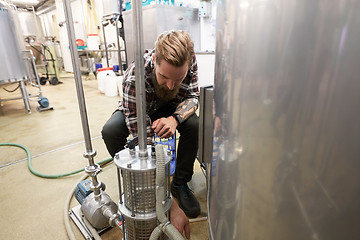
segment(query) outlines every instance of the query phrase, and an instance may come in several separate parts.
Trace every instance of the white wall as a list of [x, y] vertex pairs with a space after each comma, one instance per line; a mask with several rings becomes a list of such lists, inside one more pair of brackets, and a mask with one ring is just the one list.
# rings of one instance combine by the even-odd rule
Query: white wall
[[213, 85], [214, 83], [214, 78], [215, 58], [215, 54], [196, 54], [197, 61], [198, 67], [198, 73], [199, 87], [200, 87], [208, 85]]

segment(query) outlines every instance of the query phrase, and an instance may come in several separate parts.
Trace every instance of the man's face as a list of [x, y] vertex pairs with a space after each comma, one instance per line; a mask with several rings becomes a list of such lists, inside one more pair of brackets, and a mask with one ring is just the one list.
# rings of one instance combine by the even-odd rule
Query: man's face
[[164, 100], [170, 100], [176, 97], [176, 95], [179, 91], [180, 85], [185, 78], [187, 74], [190, 64], [186, 63], [182, 66], [178, 67], [174, 66], [163, 60], [159, 64], [154, 61], [156, 81], [154, 83], [156, 93], [158, 97]]

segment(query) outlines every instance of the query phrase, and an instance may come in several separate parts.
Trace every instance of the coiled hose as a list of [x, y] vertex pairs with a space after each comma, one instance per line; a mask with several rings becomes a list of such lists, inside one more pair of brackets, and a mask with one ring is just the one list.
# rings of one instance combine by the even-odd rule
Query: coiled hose
[[[59, 178], [76, 174], [80, 172], [84, 171], [84, 168], [72, 172], [61, 174], [56, 175], [52, 175], [44, 174], [40, 173], [33, 169], [31, 160], [31, 156], [30, 152], [27, 147], [24, 146], [19, 144], [11, 143], [0, 143], [0, 146], [12, 146], [17, 147], [22, 149], [26, 152], [27, 156], [28, 170], [29, 168], [30, 172], [36, 176], [44, 178], [53, 179]], [[100, 165], [110, 162], [112, 159], [113, 158], [109, 158], [99, 162], [97, 163]]]

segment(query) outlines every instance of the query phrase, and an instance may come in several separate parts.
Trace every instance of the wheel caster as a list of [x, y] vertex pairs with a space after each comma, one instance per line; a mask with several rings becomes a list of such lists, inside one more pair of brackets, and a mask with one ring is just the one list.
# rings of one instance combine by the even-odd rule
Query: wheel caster
[[45, 85], [47, 80], [47, 78], [45, 77], [41, 77], [40, 80], [39, 80], [41, 85]]
[[52, 77], [50, 81], [51, 84], [53, 85], [57, 85], [59, 82], [57, 77]]

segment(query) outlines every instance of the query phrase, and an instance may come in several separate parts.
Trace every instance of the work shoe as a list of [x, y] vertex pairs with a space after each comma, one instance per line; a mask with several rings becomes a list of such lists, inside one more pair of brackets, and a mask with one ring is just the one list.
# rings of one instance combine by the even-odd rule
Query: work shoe
[[196, 218], [200, 213], [200, 205], [198, 201], [189, 188], [187, 184], [183, 185], [177, 185], [172, 182], [171, 185], [171, 194], [176, 198], [177, 198], [179, 206], [183, 210], [187, 217], [192, 218]]

